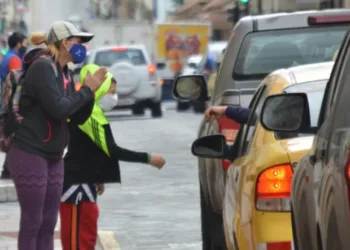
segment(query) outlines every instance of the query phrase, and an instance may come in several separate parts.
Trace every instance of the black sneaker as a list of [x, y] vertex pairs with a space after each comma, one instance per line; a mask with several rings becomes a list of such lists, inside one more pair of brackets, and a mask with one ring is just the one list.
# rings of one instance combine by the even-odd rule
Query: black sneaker
[[2, 171], [1, 174], [0, 179], [11, 179], [11, 177], [10, 172], [6, 171]]

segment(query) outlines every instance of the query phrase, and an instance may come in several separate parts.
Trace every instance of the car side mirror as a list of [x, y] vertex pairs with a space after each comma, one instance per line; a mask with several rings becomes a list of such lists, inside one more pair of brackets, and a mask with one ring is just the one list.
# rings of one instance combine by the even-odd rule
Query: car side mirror
[[156, 66], [157, 70], [161, 70], [165, 68], [166, 66], [166, 64], [162, 62], [163, 63], [156, 63]]
[[298, 132], [302, 133], [310, 130], [310, 114], [308, 101], [306, 93], [291, 93], [289, 94], [284, 94], [274, 95], [267, 97], [263, 105], [261, 114], [260, 119], [262, 126], [267, 130], [275, 132]]
[[173, 95], [176, 99], [194, 101], [205, 101], [209, 100], [208, 94], [207, 83], [203, 75], [183, 75], [185, 76], [180, 76], [175, 79], [175, 82], [173, 88]]
[[202, 137], [194, 141], [192, 145], [192, 154], [198, 157], [213, 158], [226, 159], [226, 156], [228, 151], [228, 147], [226, 141], [226, 137], [221, 134], [215, 134], [217, 135], [213, 135]]

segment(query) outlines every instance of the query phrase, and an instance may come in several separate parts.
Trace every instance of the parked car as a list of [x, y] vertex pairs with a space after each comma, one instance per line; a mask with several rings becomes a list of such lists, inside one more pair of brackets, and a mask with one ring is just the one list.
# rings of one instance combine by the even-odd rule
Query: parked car
[[349, 96], [350, 92], [349, 78], [350, 44], [350, 33], [348, 32], [345, 37], [338, 53], [334, 67], [323, 98], [319, 119], [316, 127], [313, 126], [312, 119], [314, 107], [308, 103], [307, 96], [302, 93], [291, 93], [272, 96], [266, 99], [261, 118], [261, 122], [266, 129], [273, 131], [308, 133], [316, 134], [310, 151], [298, 164], [293, 178], [291, 199], [293, 228], [295, 248], [299, 250], [317, 249], [348, 250], [350, 245], [350, 206], [350, 122], [348, 108], [350, 104]]
[[[263, 78], [276, 69], [321, 62], [331, 61], [335, 51], [339, 48], [350, 21], [350, 10], [342, 9], [335, 9], [331, 10], [316, 10], [253, 16], [244, 17], [236, 24], [233, 35], [229, 42], [216, 80], [214, 93], [210, 100], [209, 105], [240, 105], [244, 107], [248, 106], [257, 87]], [[200, 183], [203, 245], [203, 250], [225, 249], [222, 215], [226, 175], [230, 162], [209, 159], [199, 158], [198, 162]], [[198, 137], [220, 133], [225, 134], [228, 143], [234, 142], [240, 125], [226, 118], [222, 118], [218, 121], [208, 122], [202, 121], [199, 128]], [[240, 91], [240, 98], [237, 98], [237, 91]]]
[[152, 117], [162, 117], [161, 100], [161, 87], [160, 82], [157, 76], [156, 66], [152, 64], [151, 59], [144, 45], [135, 44], [127, 45], [104, 46], [90, 51], [89, 55], [85, 61], [84, 64], [94, 63], [100, 66], [105, 66], [113, 75], [117, 82], [117, 92], [119, 96], [118, 103], [116, 107], [118, 109], [131, 109], [134, 115], [144, 115], [145, 108], [150, 108]]
[[[275, 71], [265, 78], [258, 88], [249, 106], [251, 113], [247, 123], [240, 129], [235, 145], [230, 148], [225, 146], [226, 150], [218, 151], [218, 147], [226, 144], [226, 138], [220, 134], [202, 137], [193, 142], [192, 150], [193, 154], [199, 157], [211, 158], [217, 161], [221, 160], [234, 159], [231, 167], [227, 170], [225, 198], [223, 204], [223, 217], [226, 243], [229, 250], [256, 250], [267, 249], [288, 250], [292, 249], [293, 240], [290, 212], [290, 192], [293, 170], [296, 164], [308, 151], [311, 147], [313, 138], [312, 134], [287, 133], [279, 132], [274, 133], [263, 128], [257, 117], [260, 116], [262, 105], [267, 97], [279, 93], [293, 93], [297, 92], [307, 93], [308, 101], [313, 108], [311, 123], [316, 126], [325, 87], [330, 75], [334, 62], [328, 62], [299, 66]], [[205, 96], [206, 88], [205, 82], [201, 81], [202, 77], [191, 76], [179, 78], [175, 85], [175, 95], [184, 97], [188, 96], [197, 97]], [[179, 85], [192, 86], [191, 80], [199, 82], [200, 87], [188, 89]], [[195, 91], [188, 95], [191, 90]]]
[[199, 54], [197, 55], [193, 55], [188, 58], [186, 64], [185, 64], [181, 73], [181, 75], [190, 75], [195, 74], [198, 69], [198, 67], [203, 57], [203, 55]]

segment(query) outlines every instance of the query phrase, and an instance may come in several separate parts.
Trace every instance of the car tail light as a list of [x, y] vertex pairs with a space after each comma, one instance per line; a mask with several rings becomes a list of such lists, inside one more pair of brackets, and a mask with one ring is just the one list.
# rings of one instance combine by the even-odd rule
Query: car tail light
[[290, 164], [284, 164], [271, 167], [266, 169], [259, 175], [256, 186], [256, 206], [258, 210], [269, 211], [290, 211], [290, 205], [289, 203], [291, 191], [291, 187], [293, 174], [292, 167]]
[[155, 77], [156, 71], [156, 66], [152, 64], [151, 64], [149, 65], [148, 66], [148, 70], [150, 78], [151, 77]]
[[309, 16], [308, 19], [308, 24], [311, 25], [323, 24], [342, 23], [350, 23], [350, 15], [329, 15], [327, 16]]
[[125, 51], [128, 49], [124, 47], [114, 47], [116, 48], [112, 48], [111, 51], [115, 52], [120, 51]]
[[[229, 144], [233, 144], [236, 138], [238, 131], [240, 127], [239, 123], [225, 117], [223, 117], [218, 120], [219, 125], [219, 133], [222, 133], [226, 138], [226, 142]], [[231, 162], [227, 160], [223, 160], [222, 162], [222, 166], [225, 170], [228, 169], [231, 164]]]

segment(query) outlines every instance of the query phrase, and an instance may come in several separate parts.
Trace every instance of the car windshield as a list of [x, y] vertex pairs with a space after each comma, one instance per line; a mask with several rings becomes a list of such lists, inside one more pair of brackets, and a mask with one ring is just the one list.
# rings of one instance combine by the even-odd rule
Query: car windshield
[[237, 58], [233, 72], [233, 79], [238, 80], [252, 80], [261, 79], [273, 71], [280, 68], [288, 68], [294, 66], [321, 62], [332, 61], [333, 56], [339, 48], [348, 26], [344, 25], [341, 26], [325, 26], [294, 29], [265, 31], [248, 33], [243, 42]]
[[138, 49], [118, 49], [114, 50], [112, 49], [110, 50], [106, 50], [97, 52], [95, 58], [94, 63], [100, 66], [110, 67], [111, 66], [116, 63], [123, 62], [128, 62], [134, 65], [146, 65], [146, 61], [143, 53], [142, 50]]
[[[324, 94], [325, 88], [328, 80], [322, 80], [320, 81], [316, 81], [304, 83], [297, 84], [289, 86], [284, 89], [283, 93], [307, 93], [308, 102], [310, 110], [310, 119], [311, 127], [317, 127], [320, 111]], [[275, 135], [276, 139], [286, 139], [296, 137], [308, 136], [307, 135], [294, 132], [276, 132]]]

